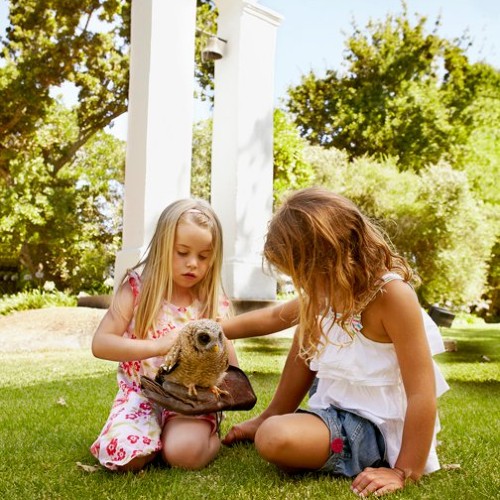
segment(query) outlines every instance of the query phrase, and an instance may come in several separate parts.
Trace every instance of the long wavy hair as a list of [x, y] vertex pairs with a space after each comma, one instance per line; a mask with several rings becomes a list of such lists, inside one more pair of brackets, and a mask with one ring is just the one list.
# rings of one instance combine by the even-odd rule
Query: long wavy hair
[[221, 276], [223, 257], [223, 239], [220, 221], [209, 204], [202, 200], [184, 199], [174, 202], [166, 207], [160, 216], [153, 236], [147, 250], [146, 255], [133, 269], [141, 269], [141, 292], [135, 318], [135, 333], [138, 338], [145, 338], [149, 329], [154, 328], [156, 319], [164, 302], [171, 302], [173, 291], [173, 255], [176, 232], [178, 225], [189, 222], [195, 224], [201, 228], [208, 229], [212, 235], [211, 258], [205, 277], [193, 289], [194, 295], [202, 304], [201, 317], [216, 319], [218, 312], [220, 295], [223, 291]]
[[381, 277], [387, 271], [398, 273], [406, 281], [418, 282], [417, 278], [404, 258], [396, 253], [389, 240], [379, 228], [363, 214], [353, 202], [324, 188], [315, 187], [300, 190], [290, 195], [276, 212], [269, 225], [264, 248], [264, 258], [271, 269], [289, 275], [299, 296], [300, 325], [298, 334], [301, 357], [311, 359], [318, 351], [322, 338], [322, 324], [328, 315], [343, 327], [353, 315], [361, 312], [374, 297], [382, 282]]

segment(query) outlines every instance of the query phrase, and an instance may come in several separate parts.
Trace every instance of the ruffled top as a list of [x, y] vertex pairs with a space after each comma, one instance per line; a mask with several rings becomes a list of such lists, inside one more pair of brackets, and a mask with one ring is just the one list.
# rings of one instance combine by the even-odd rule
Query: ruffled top
[[[353, 412], [371, 421], [378, 426], [384, 437], [386, 445], [386, 458], [390, 465], [394, 466], [401, 447], [403, 426], [407, 402], [395, 349], [393, 344], [376, 342], [365, 337], [362, 332], [361, 315], [355, 315], [346, 326], [351, 335], [331, 319], [327, 317], [322, 328], [329, 341], [312, 360], [310, 366], [311, 370], [316, 371], [319, 380], [316, 393], [309, 399], [309, 406], [314, 409], [325, 408], [331, 405]], [[426, 334], [432, 355], [444, 352], [444, 346], [439, 329], [426, 312], [422, 310]], [[437, 417], [432, 447], [424, 470], [426, 474], [440, 468], [436, 453], [436, 435], [439, 430], [439, 421]], [[433, 361], [436, 384], [437, 397], [449, 389], [437, 365]], [[403, 280], [398, 274], [388, 273], [383, 278], [384, 284], [395, 279]]]

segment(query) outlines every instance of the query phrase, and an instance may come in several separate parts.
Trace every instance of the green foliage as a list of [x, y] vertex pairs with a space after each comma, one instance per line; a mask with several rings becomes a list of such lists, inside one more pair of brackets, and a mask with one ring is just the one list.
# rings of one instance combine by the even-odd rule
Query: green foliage
[[[457, 158], [454, 167], [465, 172], [474, 190], [483, 201], [493, 206], [498, 206], [500, 202], [500, 191], [498, 187], [498, 180], [500, 176], [500, 129], [492, 124], [500, 123], [500, 72], [484, 64], [477, 64], [469, 68], [463, 92], [472, 92], [476, 97], [464, 112], [468, 114], [474, 122], [474, 126], [464, 145], [459, 149], [455, 150], [453, 156]], [[455, 92], [455, 101], [459, 99], [461, 92]], [[455, 102], [451, 102], [449, 106], [460, 106]]]
[[273, 187], [275, 204], [279, 202], [284, 193], [289, 190], [294, 190], [309, 186], [313, 183], [314, 172], [308, 163], [304, 162], [303, 151], [306, 145], [306, 141], [302, 139], [293, 123], [282, 110], [275, 110], [274, 115], [274, 165], [273, 176], [274, 182]]
[[214, 0], [197, 0], [197, 27], [206, 33], [197, 33], [195, 40], [195, 57], [196, 61], [195, 70], [195, 78], [198, 86], [197, 97], [204, 101], [213, 101], [214, 79], [214, 64], [210, 61], [204, 62], [201, 57], [201, 52], [206, 45], [208, 38], [207, 32], [216, 35], [217, 29], [217, 17], [218, 13]]
[[482, 303], [480, 303], [475, 307], [475, 312], [491, 322], [500, 322], [500, 236], [498, 236], [495, 244], [492, 250], [488, 263], [488, 275], [487, 290], [483, 297], [486, 300]]
[[205, 200], [210, 201], [211, 189], [211, 166], [212, 144], [212, 119], [197, 122], [193, 129], [192, 155], [191, 178], [191, 195], [196, 198], [200, 198]]
[[495, 100], [497, 111], [500, 89], [498, 72], [483, 64], [470, 65], [461, 45], [465, 43], [464, 39], [451, 42], [438, 36], [440, 21], [436, 20], [433, 31], [426, 34], [426, 18], [416, 15], [416, 22], [411, 24], [405, 4], [399, 16], [388, 15], [384, 21], [370, 21], [364, 32], [354, 25], [354, 32], [346, 41], [345, 70], [341, 72], [330, 69], [322, 79], [312, 72], [304, 76], [298, 86], [289, 89], [289, 98], [287, 104], [303, 137], [313, 144], [345, 150], [351, 158], [367, 155], [382, 158], [386, 156], [397, 157], [399, 168], [419, 170], [445, 159], [453, 164], [461, 157], [465, 163], [464, 149], [470, 142], [472, 134], [488, 115], [491, 102]]
[[[120, 243], [124, 145], [102, 130], [127, 110], [130, 36], [130, 0], [85, 0], [77, 3], [64, 0], [9, 1], [9, 25], [0, 43], [0, 190], [0, 244], [18, 257], [26, 272], [31, 275], [43, 274], [44, 279], [53, 281], [59, 289], [98, 290], [110, 272]], [[208, 0], [198, 0], [198, 21], [202, 25], [215, 21], [215, 4]], [[196, 77], [202, 92], [210, 93], [212, 66], [197, 66]], [[78, 94], [78, 102], [70, 109], [65, 109], [57, 99], [63, 86], [73, 88]]]
[[57, 291], [47, 292], [35, 289], [30, 291], [20, 292], [16, 294], [0, 296], [0, 316], [10, 314], [15, 311], [19, 311], [52, 307], [69, 307], [76, 306], [77, 300], [75, 296], [71, 296], [63, 292]]
[[[26, 0], [22, 2], [10, 1], [9, 22], [0, 50], [0, 103], [0, 173], [8, 173], [11, 159], [29, 144], [37, 129], [45, 120], [53, 105], [55, 91], [63, 85], [72, 85], [78, 93], [78, 103], [74, 106], [78, 119], [78, 133], [64, 147], [53, 149], [43, 149], [42, 153], [53, 163], [56, 169], [61, 169], [96, 132], [101, 130], [126, 111], [128, 101], [130, 29], [131, 0], [87, 0], [74, 3], [63, 0]], [[213, 66], [200, 62], [200, 48], [206, 41], [206, 35], [197, 34], [197, 56], [196, 77], [202, 96], [210, 95], [212, 86]], [[212, 0], [198, 0], [198, 23], [215, 32], [216, 9]]]
[[[126, 111], [128, 87], [128, 55], [130, 6], [127, 1], [111, 0], [88, 0], [74, 4], [65, 0], [28, 0], [21, 2], [10, 2], [9, 22], [1, 53], [3, 63], [0, 69], [0, 100], [3, 104], [0, 113], [0, 172], [9, 175], [11, 161], [17, 156], [17, 152], [31, 148], [31, 142], [39, 127], [46, 119], [54, 103], [53, 91], [65, 83], [74, 84], [79, 93], [79, 102], [75, 109], [78, 119], [78, 131], [63, 147], [51, 148], [41, 147], [40, 153], [58, 170], [71, 160], [77, 150], [97, 132]], [[122, 19], [124, 23], [116, 23], [116, 17]]]
[[10, 162], [9, 174], [0, 178], [2, 201], [0, 208], [0, 242], [18, 256], [27, 273], [33, 277], [38, 273], [46, 280], [53, 281], [59, 290], [69, 288], [76, 292], [97, 287], [104, 281], [109, 274], [120, 241], [122, 190], [124, 163], [124, 144], [109, 134], [98, 132], [81, 147], [69, 161], [59, 168], [44, 154], [44, 150], [56, 151], [64, 149], [80, 134], [75, 113], [59, 105], [54, 105], [32, 138], [30, 146], [12, 158]]
[[479, 302], [485, 290], [487, 275], [487, 264], [495, 239], [495, 233], [482, 204], [475, 199], [468, 185], [466, 176], [462, 173], [453, 170], [447, 165], [437, 165], [424, 170], [421, 174], [420, 188], [413, 205], [405, 214], [400, 212], [401, 231], [405, 233], [405, 239], [397, 238], [395, 241], [405, 254], [415, 258], [417, 270], [425, 283], [421, 293], [427, 303], [443, 303], [448, 300], [456, 305]]
[[435, 303], [451, 305], [455, 307], [479, 303], [487, 288], [487, 263], [495, 241], [495, 232], [487, 209], [474, 195], [469, 186], [465, 173], [454, 171], [449, 165], [442, 163], [425, 169], [418, 173], [408, 171], [400, 172], [395, 161], [388, 159], [383, 162], [362, 158], [349, 162], [344, 154], [333, 149], [327, 150], [312, 146], [305, 155], [317, 172], [317, 181], [351, 199], [384, 229], [400, 253], [406, 257], [422, 278], [423, 283], [418, 292], [424, 306]]

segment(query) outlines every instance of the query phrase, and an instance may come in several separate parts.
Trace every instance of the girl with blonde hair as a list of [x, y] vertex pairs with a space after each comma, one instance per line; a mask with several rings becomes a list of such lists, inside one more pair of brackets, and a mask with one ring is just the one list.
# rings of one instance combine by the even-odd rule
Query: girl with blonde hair
[[[138, 471], [160, 454], [162, 459], [171, 466], [193, 469], [202, 468], [214, 458], [220, 447], [219, 431], [220, 415], [212, 414], [190, 417], [168, 411], [147, 399], [141, 390], [140, 377], [144, 375], [153, 378], [176, 339], [180, 328], [190, 321], [201, 318], [214, 319], [229, 316], [230, 304], [223, 292], [220, 275], [222, 266], [222, 232], [220, 222], [209, 204], [201, 200], [186, 199], [173, 202], [162, 213], [145, 256], [133, 269], [128, 271], [115, 295], [111, 306], [104, 316], [93, 337], [92, 352], [96, 357], [119, 362], [117, 378], [119, 389], [107, 421], [100, 435], [90, 448], [92, 453], [107, 469], [123, 471]], [[232, 342], [228, 342], [230, 364], [238, 365]]]
[[[278, 210], [270, 222], [264, 248], [264, 258], [273, 269], [291, 277], [298, 297], [284, 304], [239, 315], [222, 322], [225, 335], [231, 339], [263, 335], [298, 325], [276, 393], [268, 408], [258, 417], [233, 427], [223, 441], [227, 445], [243, 440], [254, 440], [260, 456], [286, 471], [321, 471], [335, 475], [354, 478], [351, 489], [360, 496], [384, 494], [402, 488], [408, 480], [414, 480], [439, 468], [435, 445], [439, 424], [436, 407], [436, 397], [449, 389], [431, 356], [445, 350], [438, 328], [421, 308], [411, 283], [418, 281], [405, 259], [396, 253], [381, 231], [348, 199], [322, 188], [308, 188], [293, 193]], [[309, 390], [308, 409], [297, 409]]]

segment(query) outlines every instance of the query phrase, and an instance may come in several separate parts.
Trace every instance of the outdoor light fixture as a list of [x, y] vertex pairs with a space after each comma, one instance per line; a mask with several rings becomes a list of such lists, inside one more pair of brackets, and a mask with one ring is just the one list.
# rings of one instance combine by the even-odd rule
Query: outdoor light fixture
[[222, 58], [224, 54], [226, 41], [216, 36], [211, 36], [208, 41], [207, 44], [201, 53], [203, 63], [204, 62], [213, 61], [218, 60]]
[[224, 56], [225, 48], [227, 41], [215, 35], [206, 32], [198, 28], [197, 27], [196, 31], [204, 34], [209, 37], [206, 46], [202, 49], [201, 53], [202, 61], [204, 62], [215, 61], [220, 59]]

